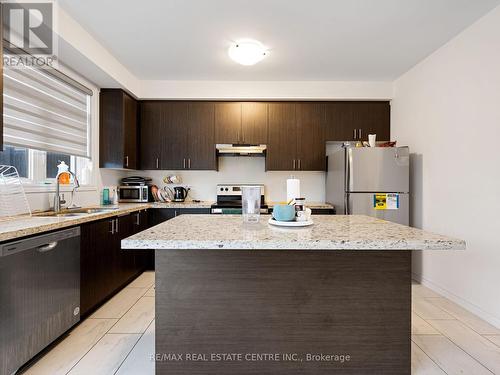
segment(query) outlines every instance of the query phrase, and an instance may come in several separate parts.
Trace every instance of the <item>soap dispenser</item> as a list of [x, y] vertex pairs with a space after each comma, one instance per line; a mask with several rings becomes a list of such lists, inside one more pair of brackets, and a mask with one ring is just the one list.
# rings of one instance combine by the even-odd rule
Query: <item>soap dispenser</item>
[[58, 176], [59, 183], [63, 185], [67, 185], [70, 184], [70, 178], [69, 167], [64, 161], [60, 161], [60, 164], [57, 166], [58, 170]]

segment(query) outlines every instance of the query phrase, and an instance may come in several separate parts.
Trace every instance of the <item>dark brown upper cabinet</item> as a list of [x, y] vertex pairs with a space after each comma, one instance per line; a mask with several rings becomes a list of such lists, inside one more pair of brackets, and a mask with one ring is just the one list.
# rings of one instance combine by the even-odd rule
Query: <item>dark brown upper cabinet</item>
[[266, 161], [266, 170], [271, 171], [282, 171], [295, 170], [297, 165], [296, 157], [297, 153], [297, 137], [296, 114], [296, 107], [294, 103], [278, 102], [268, 103], [268, 114], [269, 124]]
[[141, 105], [141, 168], [145, 170], [157, 169], [168, 170], [181, 170], [185, 169], [202, 170], [217, 170], [217, 163], [214, 138], [215, 134], [214, 122], [215, 110], [214, 103], [206, 102], [162, 101], [143, 101]]
[[124, 91], [119, 89], [102, 89], [100, 93], [100, 136], [99, 140], [100, 148], [100, 168], [114, 168], [137, 169], [138, 165], [138, 151], [137, 101]]
[[0, 4], [0, 152], [4, 151], [3, 150], [3, 118], [3, 21], [2, 4]]
[[160, 164], [162, 169], [175, 170], [188, 169], [188, 158], [187, 154], [188, 140], [188, 129], [187, 125], [188, 117], [188, 103], [181, 101], [169, 101], [162, 102], [163, 108], [163, 119], [160, 126], [160, 135], [161, 159]]
[[268, 122], [268, 107], [267, 103], [261, 102], [221, 102], [215, 104], [215, 141], [219, 144], [267, 144]]
[[215, 104], [215, 140], [217, 144], [235, 144], [242, 143], [241, 124], [241, 102], [220, 102]]
[[241, 131], [242, 137], [241, 142], [245, 144], [266, 144], [268, 140], [268, 104], [261, 102], [243, 102], [241, 111]]
[[324, 136], [325, 110], [324, 103], [312, 103], [300, 103], [296, 104], [297, 142], [296, 169], [306, 171], [321, 171], [325, 170], [326, 164], [326, 148]]
[[190, 102], [188, 105], [188, 116], [187, 127], [188, 129], [187, 168], [197, 170], [217, 170], [217, 162], [215, 146], [215, 104], [210, 102]]
[[368, 141], [368, 134], [377, 134], [377, 141], [390, 141], [390, 103], [386, 101], [383, 102], [377, 101], [367, 102], [353, 102], [353, 117], [354, 127], [358, 129], [358, 140]]
[[324, 129], [326, 141], [364, 141], [368, 139], [368, 134], [377, 134], [377, 140], [382, 141], [386, 141], [390, 140], [390, 104], [386, 101], [365, 101], [359, 102], [333, 102], [325, 103], [326, 111], [326, 120]]
[[141, 165], [141, 169], [148, 170], [160, 169], [161, 154], [160, 137], [160, 127], [163, 120], [163, 107], [162, 102], [156, 101], [144, 101], [140, 103], [140, 136], [141, 140], [140, 145]]

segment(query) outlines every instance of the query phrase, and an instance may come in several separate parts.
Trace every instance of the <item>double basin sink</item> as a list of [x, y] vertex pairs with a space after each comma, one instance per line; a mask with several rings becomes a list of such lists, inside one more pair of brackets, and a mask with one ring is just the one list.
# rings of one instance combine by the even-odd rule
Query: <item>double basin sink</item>
[[52, 211], [36, 214], [36, 216], [43, 217], [77, 217], [86, 216], [91, 214], [104, 213], [113, 211], [119, 209], [115, 207], [109, 208], [83, 208], [63, 210], [57, 213]]

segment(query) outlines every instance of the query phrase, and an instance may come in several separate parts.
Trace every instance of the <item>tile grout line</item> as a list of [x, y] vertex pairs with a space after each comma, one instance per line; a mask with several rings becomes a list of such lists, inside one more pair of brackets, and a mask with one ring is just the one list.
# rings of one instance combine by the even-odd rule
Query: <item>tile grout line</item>
[[411, 342], [412, 342], [424, 353], [426, 357], [428, 357], [431, 362], [433, 363], [446, 374], [449, 375], [441, 366], [432, 359], [426, 351], [422, 348], [412, 339], [411, 338]]
[[[119, 318], [105, 318], [108, 319], [117, 319], [117, 321], [107, 330], [105, 334], [108, 334], [111, 329], [130, 311], [139, 301], [142, 297], [143, 298], [148, 289], [146, 287], [146, 291], [141, 295], [138, 298]], [[127, 288], [126, 286], [125, 288], [121, 290], [123, 290]], [[131, 288], [134, 289], [138, 289], [136, 288]], [[113, 298], [117, 296], [115, 294], [115, 296]]]
[[[462, 351], [487, 370], [493, 374], [495, 374], [494, 372], [477, 358], [467, 351], [457, 343], [452, 340], [451, 338], [434, 326], [429, 322], [428, 323], [432, 326], [444, 337], [459, 349]], [[482, 337], [483, 336], [471, 329], [473, 331], [477, 334]], [[467, 328], [470, 328], [465, 324], [463, 325]], [[463, 324], [461, 321], [458, 320], [456, 321]]]
[[135, 343], [131, 349], [120, 364], [117, 368], [115, 372], [112, 374], [114, 375], [117, 373], [122, 366], [123, 364], [130, 355], [137, 345], [144, 335], [145, 333], [153, 323], [155, 320], [155, 318], [154, 318], [147, 327], [145, 331], [140, 336], [136, 343]]
[[[456, 320], [460, 322], [466, 326], [468, 328], [469, 328], [476, 333], [484, 337], [487, 334], [483, 334], [479, 332], [471, 326], [466, 322], [459, 318], [454, 314], [447, 312], [449, 311], [443, 310], [441, 307], [441, 309], [447, 313], [449, 315], [454, 317], [453, 321], [454, 320]], [[471, 313], [473, 315], [480, 320], [485, 322], [489, 324], [489, 323], [485, 321], [479, 317], [478, 318], [475, 314]], [[453, 320], [451, 319], [430, 319], [433, 320]], [[433, 304], [435, 306], [439, 308], [440, 308], [440, 307]], [[464, 309], [466, 311], [470, 313], [468, 310]], [[493, 335], [497, 335], [495, 334], [490, 334]], [[449, 300], [452, 302], [454, 301]], [[492, 326], [495, 328], [497, 327]], [[430, 302], [431, 304], [433, 303], [431, 302]]]
[[[70, 368], [66, 374], [67, 375], [74, 369], [91, 350], [99, 343], [106, 334], [108, 334], [112, 327], [114, 327], [123, 316], [137, 303], [140, 298], [142, 298], [147, 291], [147, 287], [146, 290], [143, 295], [140, 296], [137, 300], [125, 313], [121, 315], [121, 317], [117, 319], [118, 318], [86, 318], [89, 319], [103, 319], [116, 320], [116, 322], [96, 341], [74, 365]], [[114, 295], [110, 300], [116, 297], [118, 295]], [[126, 287], [121, 290], [123, 290], [128, 287]]]

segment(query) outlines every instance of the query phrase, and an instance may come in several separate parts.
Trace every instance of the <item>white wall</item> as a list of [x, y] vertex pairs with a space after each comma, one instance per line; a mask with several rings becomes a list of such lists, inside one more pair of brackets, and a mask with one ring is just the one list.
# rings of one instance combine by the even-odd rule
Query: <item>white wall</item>
[[182, 177], [182, 185], [189, 185], [191, 188], [189, 199], [210, 200], [216, 200], [216, 185], [226, 183], [230, 184], [249, 183], [264, 184], [266, 189], [266, 201], [286, 201], [286, 179], [292, 174], [301, 180], [301, 192], [304, 197], [311, 202], [324, 202], [325, 198], [325, 172], [265, 172], [265, 159], [262, 157], [219, 157], [219, 171], [157, 171], [129, 172], [129, 175], [137, 174], [152, 177], [154, 183], [160, 187], [166, 186], [162, 179], [166, 176], [174, 174]]
[[467, 250], [463, 252], [426, 252], [414, 256], [414, 272], [422, 277], [424, 282], [500, 327], [500, 213], [500, 156], [497, 142], [500, 137], [500, 6], [487, 15], [397, 80], [395, 84], [395, 96], [392, 103], [392, 137], [402, 144], [408, 144], [414, 154], [412, 160], [413, 224], [418, 227], [461, 238], [467, 240]]
[[225, 99], [236, 100], [240, 99], [303, 100], [387, 100], [393, 97], [393, 87], [392, 82], [362, 82], [352, 81], [348, 82], [336, 81], [154, 81], [142, 80], [141, 85], [141, 98], [146, 99]]

